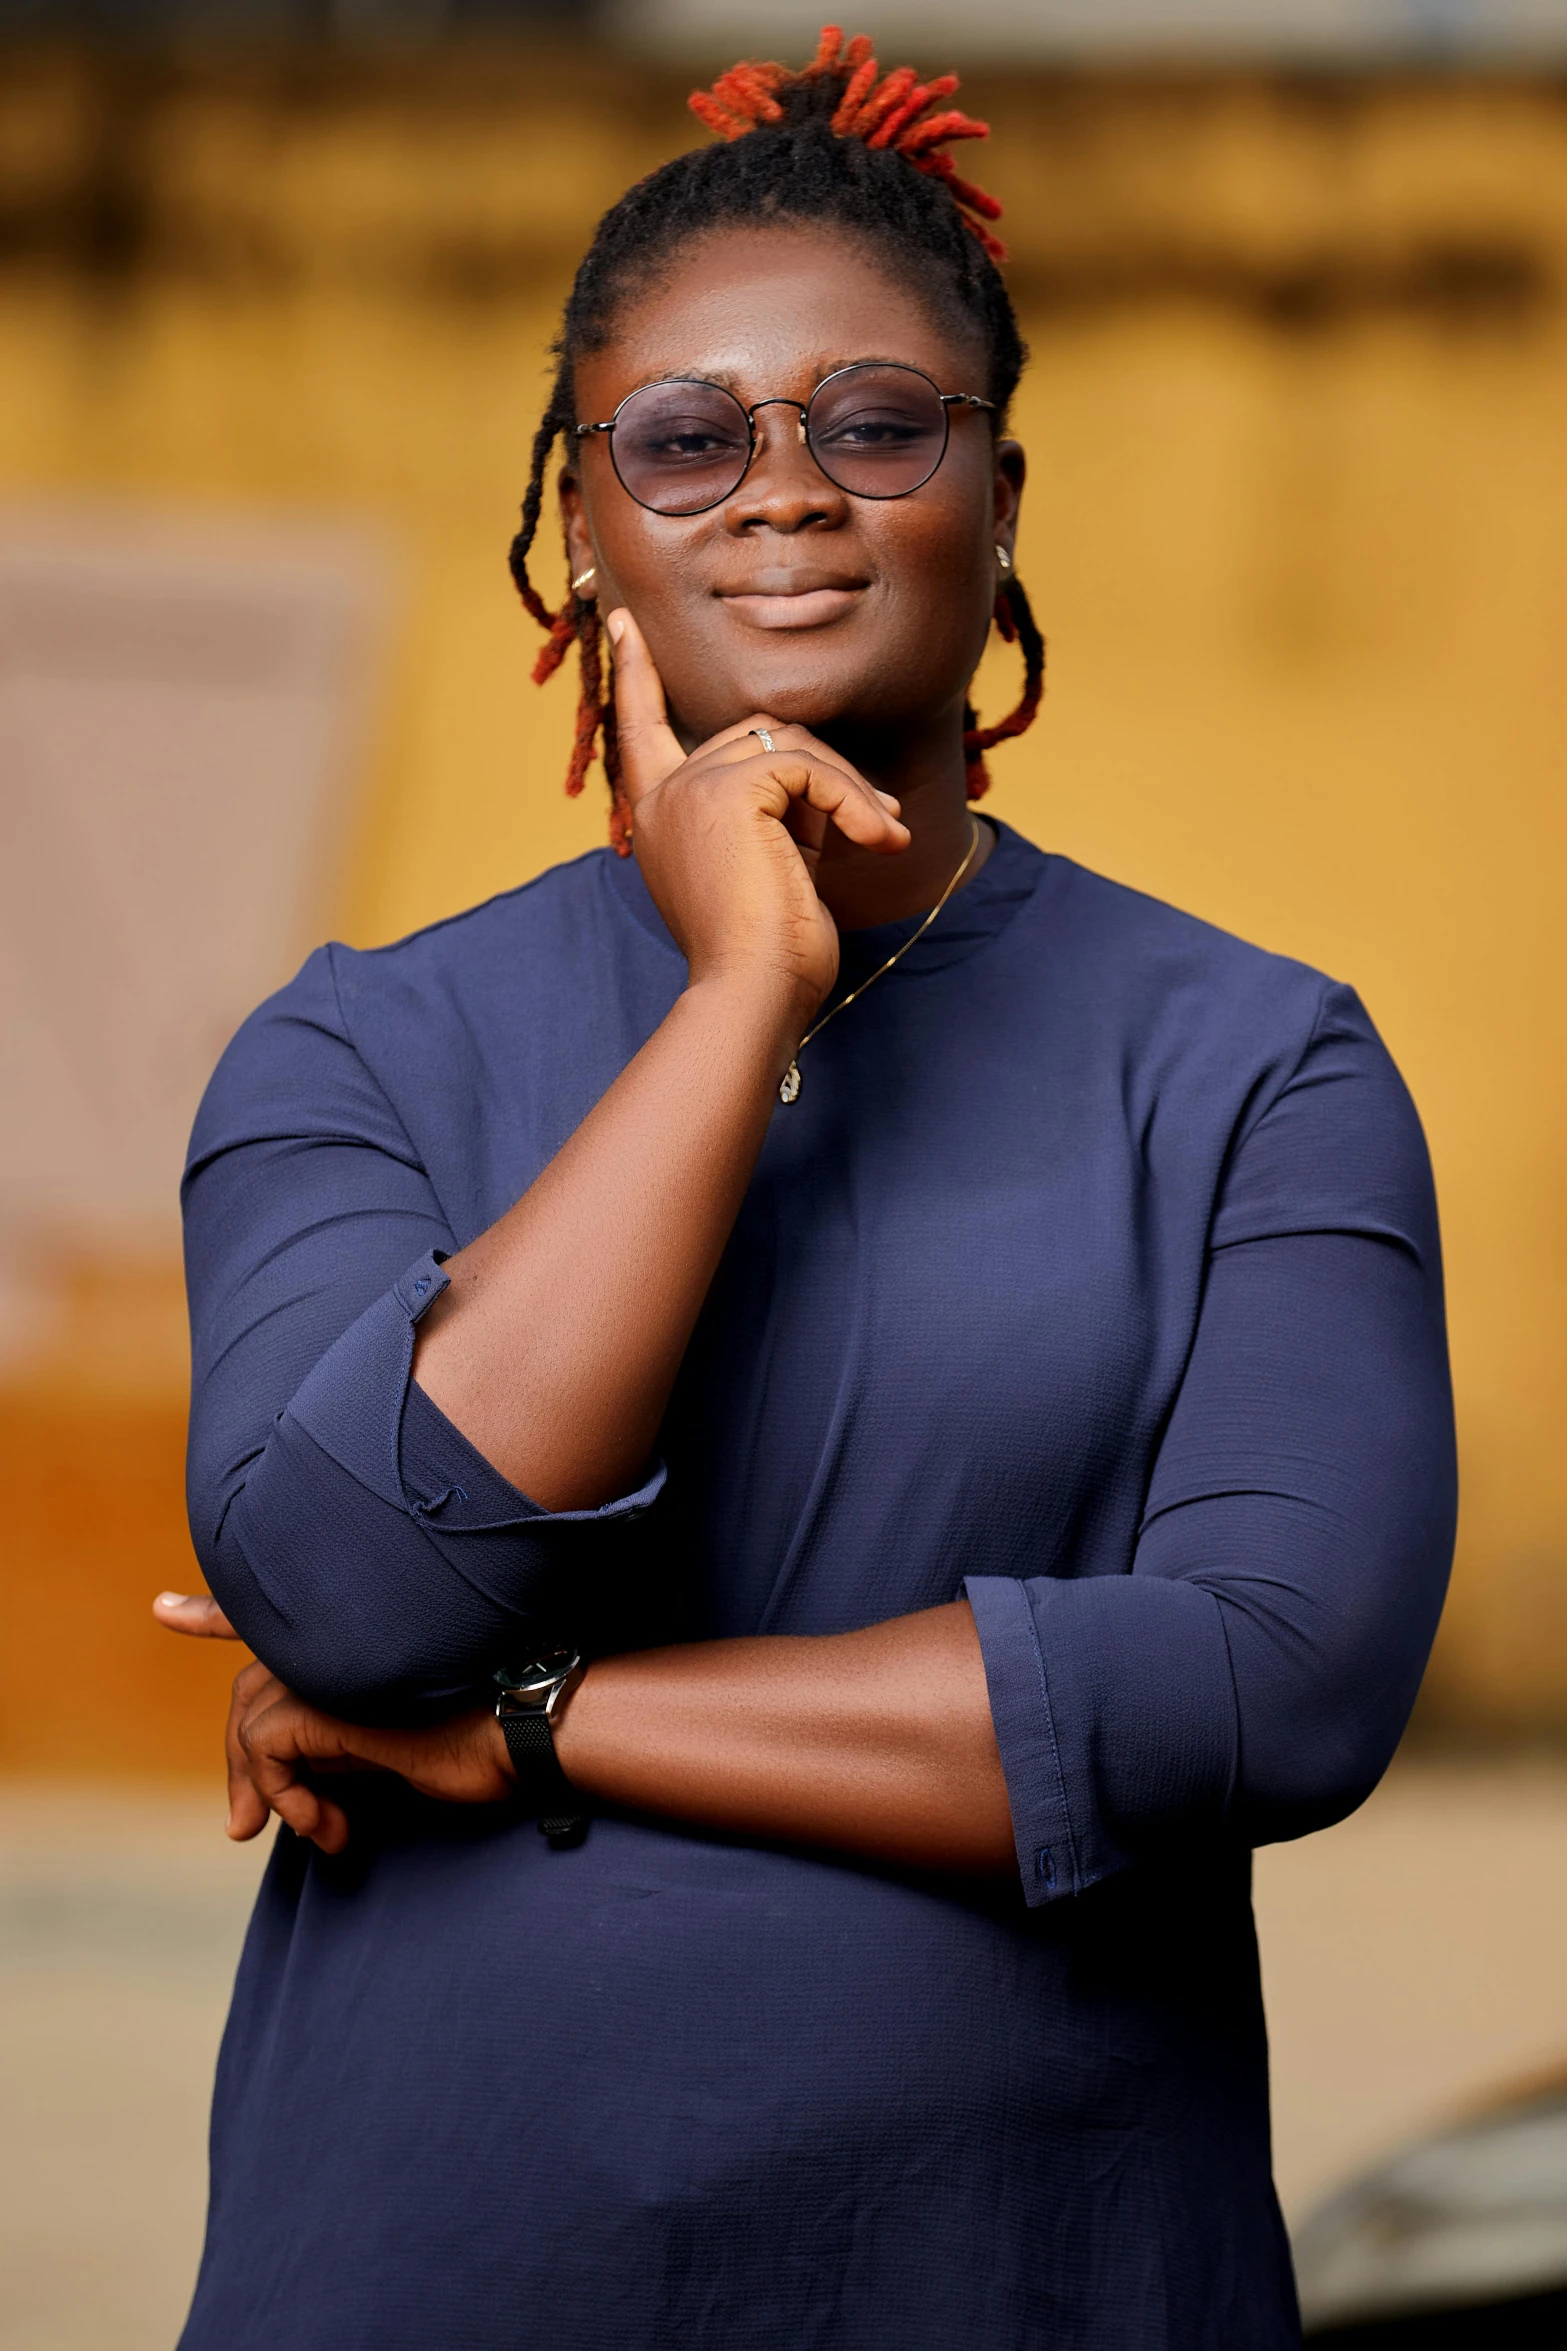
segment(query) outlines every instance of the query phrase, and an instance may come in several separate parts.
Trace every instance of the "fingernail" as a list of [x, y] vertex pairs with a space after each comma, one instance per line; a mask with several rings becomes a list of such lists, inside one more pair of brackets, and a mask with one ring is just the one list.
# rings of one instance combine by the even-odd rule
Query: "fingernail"
[[626, 617], [623, 611], [617, 610], [608, 616], [605, 625], [612, 644], [618, 645], [624, 632]]
[[231, 1807], [226, 1814], [225, 1821], [225, 1827], [226, 1833], [232, 1835], [234, 1823], [234, 1814]]
[[183, 1606], [189, 1596], [173, 1591], [164, 1591], [158, 1595], [156, 1604], [172, 1606]]

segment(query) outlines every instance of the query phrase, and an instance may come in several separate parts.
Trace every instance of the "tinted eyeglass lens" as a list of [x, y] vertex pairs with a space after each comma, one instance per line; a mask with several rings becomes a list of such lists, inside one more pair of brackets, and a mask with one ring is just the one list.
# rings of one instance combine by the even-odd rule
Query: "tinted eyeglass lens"
[[827, 477], [850, 494], [872, 498], [890, 498], [908, 494], [929, 479], [940, 464], [947, 443], [948, 417], [936, 387], [920, 373], [901, 366], [869, 364], [850, 368], [826, 380], [814, 394], [807, 411], [807, 437], [812, 454]]
[[737, 400], [721, 387], [709, 383], [678, 381], [651, 385], [629, 396], [617, 413], [610, 444], [616, 471], [628, 494], [652, 510], [667, 514], [694, 513], [717, 504], [731, 493], [743, 477], [750, 458], [750, 436], [746, 413]]

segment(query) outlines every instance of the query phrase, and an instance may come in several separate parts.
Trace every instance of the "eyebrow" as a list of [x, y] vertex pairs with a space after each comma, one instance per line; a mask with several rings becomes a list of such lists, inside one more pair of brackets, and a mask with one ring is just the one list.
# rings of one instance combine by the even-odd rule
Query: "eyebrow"
[[[743, 391], [739, 377], [731, 369], [716, 368], [699, 374], [655, 372], [633, 386], [622, 398], [621, 405], [637, 391], [670, 382], [692, 382], [711, 383], [727, 391], [744, 405]], [[914, 360], [896, 358], [887, 354], [863, 353], [850, 358], [835, 358], [822, 368], [812, 387], [813, 391], [829, 377], [850, 367], [862, 365], [882, 365], [907, 367], [927, 375], [931, 372]]]

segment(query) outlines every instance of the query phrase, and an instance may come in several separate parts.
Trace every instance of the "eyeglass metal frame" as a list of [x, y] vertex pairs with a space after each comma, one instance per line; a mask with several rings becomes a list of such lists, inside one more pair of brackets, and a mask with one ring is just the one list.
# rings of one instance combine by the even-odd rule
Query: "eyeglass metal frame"
[[[825, 478], [848, 495], [883, 503], [912, 494], [929, 483], [943, 462], [949, 445], [952, 409], [995, 412], [997, 404], [974, 394], [944, 393], [926, 371], [904, 362], [868, 360], [846, 364], [819, 381], [805, 403], [784, 396], [768, 397], [747, 407], [726, 387], [704, 378], [680, 376], [655, 380], [628, 393], [609, 420], [576, 424], [572, 429], [576, 442], [596, 434], [608, 434], [611, 462], [620, 485], [644, 510], [665, 515], [669, 519], [684, 519], [714, 510], [739, 490], [756, 460], [758, 443], [755, 417], [763, 407], [784, 406], [795, 409], [800, 438]], [[717, 391], [733, 402], [746, 421], [749, 443], [745, 466], [729, 488], [701, 506], [669, 510], [651, 505], [627, 485], [615, 456], [614, 430], [627, 406], [643, 394], [676, 384], [690, 384]], [[926, 474], [903, 490], [879, 492], [855, 490], [840, 482], [824, 463], [810, 439], [810, 412], [821, 393], [846, 374], [877, 368], [909, 373], [927, 383], [940, 402], [944, 429], [940, 448]]]

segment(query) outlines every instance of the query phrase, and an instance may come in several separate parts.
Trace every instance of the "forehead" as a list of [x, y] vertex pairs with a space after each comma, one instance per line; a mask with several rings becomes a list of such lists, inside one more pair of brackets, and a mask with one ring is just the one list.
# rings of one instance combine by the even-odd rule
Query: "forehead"
[[965, 334], [865, 245], [839, 231], [781, 223], [775, 228], [725, 228], [684, 246], [663, 266], [648, 293], [620, 305], [606, 344], [575, 362], [580, 401], [589, 390], [602, 414], [639, 383], [670, 375], [699, 375], [725, 383], [746, 399], [777, 395], [804, 397], [833, 368], [863, 357], [906, 360], [934, 377], [943, 390], [982, 390], [983, 348], [977, 333]]

